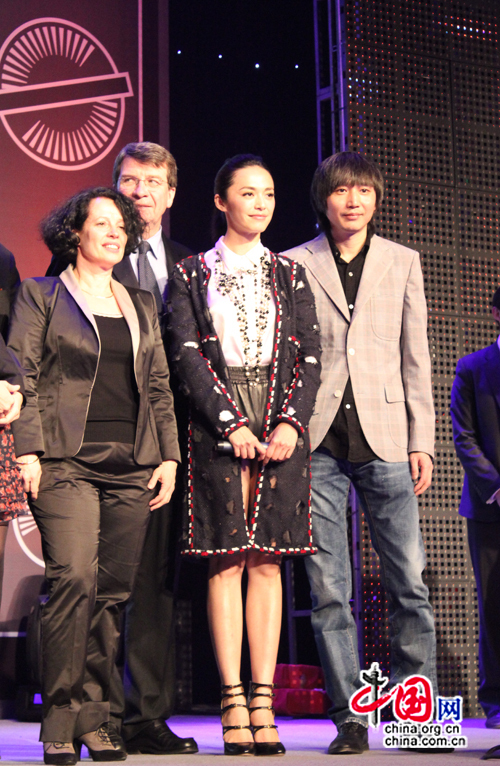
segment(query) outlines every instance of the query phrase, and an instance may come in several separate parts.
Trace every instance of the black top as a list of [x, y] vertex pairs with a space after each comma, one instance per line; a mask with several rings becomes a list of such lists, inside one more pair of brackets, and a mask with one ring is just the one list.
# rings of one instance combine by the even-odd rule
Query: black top
[[[351, 379], [349, 378], [346, 385], [342, 402], [331, 426], [318, 448], [325, 449], [337, 459], [345, 459], [351, 462], [366, 462], [377, 458], [376, 454], [372, 451], [363, 433], [359, 419], [352, 389]], [[348, 263], [341, 258], [340, 252], [330, 237], [328, 237], [333, 256], [345, 294], [351, 317], [353, 311], [362, 274], [371, 239], [370, 231], [364, 245], [360, 252]]]
[[119, 442], [133, 444], [135, 440], [135, 434], [138, 412], [138, 394], [134, 371], [134, 363], [132, 343], [128, 326], [124, 317], [111, 317], [94, 315], [98, 327], [101, 345], [101, 351], [95, 380], [91, 395], [84, 438], [84, 442]]

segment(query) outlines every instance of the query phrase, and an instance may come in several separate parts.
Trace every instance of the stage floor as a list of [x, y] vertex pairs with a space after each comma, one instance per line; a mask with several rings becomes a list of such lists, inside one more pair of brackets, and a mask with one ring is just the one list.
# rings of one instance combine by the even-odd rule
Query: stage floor
[[[437, 755], [412, 753], [383, 748], [381, 731], [370, 731], [370, 751], [360, 756], [349, 756], [345, 766], [386, 766], [435, 766], [448, 763], [454, 766], [469, 766], [480, 758], [483, 753], [494, 745], [500, 745], [500, 730], [487, 730], [484, 726], [484, 720], [469, 719], [463, 722], [462, 734], [468, 738], [468, 747], [449, 754]], [[201, 750], [197, 755], [167, 756], [132, 755], [127, 758], [131, 766], [152, 766], [156, 764], [178, 764], [182, 766], [215, 764], [214, 758], [220, 758], [220, 764], [241, 763], [241, 758], [222, 756], [221, 731], [218, 718], [214, 716], [177, 716], [168, 721], [173, 730], [181, 736], [195, 736]], [[282, 740], [287, 748], [287, 753], [282, 762], [306, 766], [314, 766], [332, 761], [338, 762], [338, 756], [326, 756], [326, 748], [335, 735], [335, 728], [329, 721], [314, 719], [293, 719], [279, 718], [278, 722]], [[0, 720], [0, 752], [3, 766], [7, 764], [43, 764], [42, 746], [38, 741], [39, 725], [8, 720]], [[276, 763], [276, 758], [258, 758], [258, 764]], [[84, 757], [82, 762], [91, 763], [89, 757]], [[85, 748], [82, 753], [88, 755]]]

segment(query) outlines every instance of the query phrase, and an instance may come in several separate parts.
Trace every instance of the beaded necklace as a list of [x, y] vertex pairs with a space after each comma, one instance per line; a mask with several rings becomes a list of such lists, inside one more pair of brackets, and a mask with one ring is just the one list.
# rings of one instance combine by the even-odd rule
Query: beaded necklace
[[[236, 309], [238, 328], [243, 347], [244, 357], [245, 376], [250, 379], [251, 371], [255, 369], [255, 384], [259, 384], [259, 373], [258, 368], [261, 363], [264, 337], [267, 328], [269, 311], [271, 299], [271, 260], [268, 252], [264, 250], [259, 260], [259, 264], [255, 267], [238, 269], [235, 273], [227, 273], [225, 265], [221, 258], [221, 250], [215, 250], [217, 257], [214, 266], [214, 278], [216, 287], [219, 293], [230, 299]], [[251, 276], [253, 283], [253, 288], [255, 299], [256, 327], [256, 351], [254, 356], [250, 355], [251, 343], [249, 336], [248, 309], [246, 302], [245, 283], [245, 276]]]

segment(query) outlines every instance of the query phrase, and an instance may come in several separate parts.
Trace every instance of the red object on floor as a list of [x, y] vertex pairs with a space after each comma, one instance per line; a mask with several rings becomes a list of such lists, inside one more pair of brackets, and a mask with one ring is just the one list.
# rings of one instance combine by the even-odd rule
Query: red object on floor
[[306, 715], [324, 715], [330, 706], [330, 701], [324, 689], [324, 677], [321, 667], [306, 665], [277, 664], [274, 679], [275, 687], [273, 704], [277, 713], [281, 715], [297, 716]]
[[280, 689], [274, 689], [275, 696], [273, 702], [274, 707], [278, 715], [300, 716], [307, 715], [322, 715], [326, 714], [330, 705], [329, 699], [325, 691], [321, 689]]
[[277, 688], [292, 689], [324, 689], [324, 677], [321, 667], [306, 665], [302, 665], [278, 664], [275, 671], [274, 682]]

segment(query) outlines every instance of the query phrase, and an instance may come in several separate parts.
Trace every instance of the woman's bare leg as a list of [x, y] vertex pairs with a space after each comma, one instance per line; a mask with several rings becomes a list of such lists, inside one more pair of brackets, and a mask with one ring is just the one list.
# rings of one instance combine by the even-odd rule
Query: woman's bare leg
[[[245, 554], [236, 554], [231, 556], [215, 557], [210, 560], [208, 591], [208, 616], [212, 642], [222, 685], [234, 685], [240, 683], [241, 652], [243, 629], [243, 616], [241, 583], [245, 562]], [[243, 708], [235, 708], [224, 714], [223, 725], [249, 725], [248, 712]], [[228, 742], [247, 742], [252, 740], [251, 732], [247, 729], [228, 731], [224, 739]], [[243, 693], [235, 697], [223, 700], [224, 707], [234, 703], [245, 705], [246, 701]], [[232, 694], [237, 693], [239, 689], [227, 690]]]
[[[282, 609], [282, 593], [280, 563], [281, 559], [272, 554], [265, 554], [253, 551], [247, 554], [248, 588], [246, 606], [246, 621], [250, 652], [252, 675], [252, 679], [255, 683], [272, 684], [276, 665], [280, 634]], [[253, 713], [251, 719], [253, 725], [273, 724], [272, 711], [260, 710]], [[276, 729], [262, 729], [255, 734], [255, 740], [259, 742], [272, 742], [280, 740]], [[272, 706], [272, 700], [268, 697], [258, 696], [251, 702], [251, 707]], [[263, 694], [270, 694], [272, 689], [262, 688]]]
[[[243, 571], [247, 561], [247, 554], [242, 553], [229, 556], [214, 557], [210, 560], [208, 594], [208, 617], [214, 651], [222, 685], [234, 685], [240, 683], [241, 663], [241, 651], [243, 631], [243, 611], [241, 586]], [[241, 460], [241, 478], [244, 509], [247, 516], [254, 489], [258, 466], [257, 461]], [[242, 707], [233, 709], [224, 714], [224, 725], [249, 725], [249, 717], [247, 711]], [[251, 732], [247, 729], [228, 731], [225, 738], [227, 742], [246, 742], [252, 739]], [[228, 698], [222, 702], [224, 707], [234, 703], [243, 705], [247, 702], [243, 693], [233, 698]], [[234, 694], [238, 689], [228, 691]], [[255, 559], [253, 551], [250, 556]], [[249, 574], [249, 592], [250, 588], [250, 572]]]

